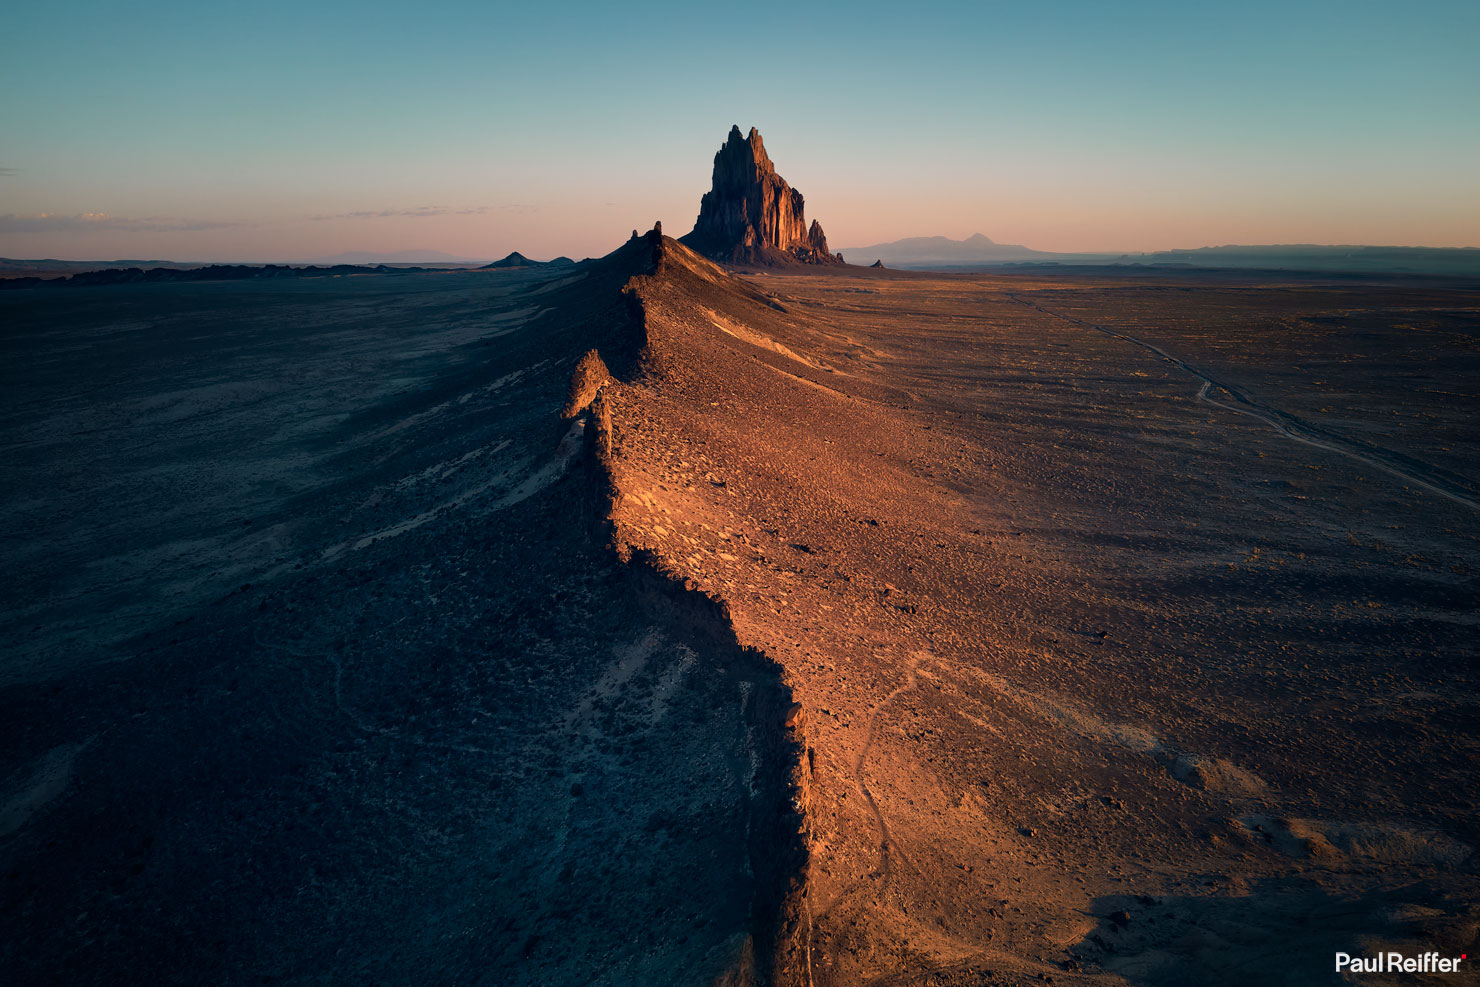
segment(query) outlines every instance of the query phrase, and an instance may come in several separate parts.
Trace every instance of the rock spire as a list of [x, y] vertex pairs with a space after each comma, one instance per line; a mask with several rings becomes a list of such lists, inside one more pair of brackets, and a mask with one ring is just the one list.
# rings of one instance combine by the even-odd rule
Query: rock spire
[[843, 261], [829, 251], [823, 231], [816, 219], [808, 226], [804, 217], [804, 197], [777, 174], [755, 127], [745, 137], [735, 125], [714, 160], [712, 187], [701, 199], [700, 212], [693, 231], [680, 239], [686, 245], [719, 261], [743, 264], [769, 265], [799, 263], [839, 264]]

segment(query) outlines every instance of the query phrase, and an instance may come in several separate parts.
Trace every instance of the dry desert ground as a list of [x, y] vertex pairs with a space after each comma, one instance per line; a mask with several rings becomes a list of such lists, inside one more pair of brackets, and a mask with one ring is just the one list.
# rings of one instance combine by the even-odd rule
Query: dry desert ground
[[[1475, 285], [1441, 280], [1173, 273], [928, 275], [852, 268], [726, 271], [655, 232], [575, 268], [49, 289], [0, 296], [3, 588], [0, 643], [0, 964], [17, 983], [975, 984], [1336, 984], [1335, 952], [1480, 953], [1479, 856], [1480, 305]], [[1364, 984], [1477, 982], [1461, 974], [1354, 978]]]

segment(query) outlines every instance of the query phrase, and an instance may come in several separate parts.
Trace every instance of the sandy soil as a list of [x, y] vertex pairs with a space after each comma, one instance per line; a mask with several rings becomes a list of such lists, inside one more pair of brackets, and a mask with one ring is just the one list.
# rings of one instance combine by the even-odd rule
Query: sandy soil
[[1336, 949], [1475, 952], [1476, 586], [1475, 388], [1480, 375], [1474, 293], [1372, 286], [1210, 285], [753, 275], [748, 280], [783, 311], [673, 262], [642, 289], [654, 369], [614, 395], [620, 532], [730, 604], [739, 638], [781, 661], [806, 712], [812, 759], [807, 916], [789, 958], [788, 983], [1092, 981], [1148, 983], [1329, 983]]

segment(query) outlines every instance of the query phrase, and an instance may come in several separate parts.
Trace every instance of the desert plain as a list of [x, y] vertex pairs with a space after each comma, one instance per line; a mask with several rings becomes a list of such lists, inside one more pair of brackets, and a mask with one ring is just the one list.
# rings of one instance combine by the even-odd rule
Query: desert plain
[[1475, 953], [1480, 947], [1477, 652], [1480, 585], [1480, 293], [1466, 280], [1183, 271], [932, 274], [849, 267], [722, 268], [655, 230], [575, 267], [48, 289], [0, 294], [3, 604], [0, 627], [0, 966], [22, 983], [938, 984], [1456, 984], [1474, 974], [1341, 977], [1335, 952]]

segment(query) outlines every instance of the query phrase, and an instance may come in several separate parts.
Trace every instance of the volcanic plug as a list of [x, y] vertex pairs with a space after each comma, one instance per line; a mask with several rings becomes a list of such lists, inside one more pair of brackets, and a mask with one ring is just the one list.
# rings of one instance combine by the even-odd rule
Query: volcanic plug
[[755, 127], [744, 137], [738, 126], [733, 126], [726, 141], [715, 155], [711, 190], [703, 195], [699, 214], [693, 230], [680, 241], [708, 257], [724, 262], [749, 265], [842, 264], [841, 256], [830, 253], [821, 225], [814, 219], [809, 227], [804, 217], [804, 197], [778, 174]]

